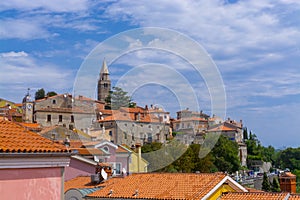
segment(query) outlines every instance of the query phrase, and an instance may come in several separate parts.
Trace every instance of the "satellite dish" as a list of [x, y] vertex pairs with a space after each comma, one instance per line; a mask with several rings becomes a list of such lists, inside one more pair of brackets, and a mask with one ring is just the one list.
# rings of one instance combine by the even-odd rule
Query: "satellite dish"
[[99, 115], [102, 115], [102, 112], [99, 112]]
[[107, 176], [108, 176], [106, 172], [105, 172], [103, 168], [102, 167], [101, 174], [102, 178], [105, 180], [107, 180]]
[[126, 169], [124, 167], [122, 170], [123, 175], [126, 175]]

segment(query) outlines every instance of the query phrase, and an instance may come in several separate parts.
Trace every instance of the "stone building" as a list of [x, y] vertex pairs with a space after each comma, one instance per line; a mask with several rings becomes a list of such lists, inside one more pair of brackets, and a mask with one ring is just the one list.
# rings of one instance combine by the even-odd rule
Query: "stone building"
[[110, 80], [108, 68], [105, 60], [104, 59], [103, 64], [100, 73], [99, 79], [98, 82], [98, 101], [105, 102], [105, 100], [108, 96], [111, 90], [111, 82]]
[[147, 109], [139, 107], [133, 108], [125, 108], [123, 107], [118, 110], [113, 110], [111, 115], [105, 117], [101, 116], [97, 123], [94, 123], [91, 132], [95, 132], [98, 133], [98, 137], [104, 137], [100, 135], [108, 135], [111, 141], [117, 144], [125, 144], [128, 146], [132, 146], [138, 143], [142, 144], [146, 143], [157, 142], [164, 143], [170, 136], [170, 123], [164, 122], [162, 118], [158, 118]]
[[69, 94], [63, 94], [54, 96], [50, 97], [47, 97], [43, 99], [36, 100], [34, 104], [34, 111], [33, 118], [34, 122], [38, 123], [45, 127], [51, 126], [58, 125], [72, 129], [76, 128], [77, 129], [84, 131], [88, 133], [91, 126], [93, 122], [97, 121], [97, 114], [99, 111], [104, 109], [104, 103], [88, 98], [81, 96], [74, 98]]

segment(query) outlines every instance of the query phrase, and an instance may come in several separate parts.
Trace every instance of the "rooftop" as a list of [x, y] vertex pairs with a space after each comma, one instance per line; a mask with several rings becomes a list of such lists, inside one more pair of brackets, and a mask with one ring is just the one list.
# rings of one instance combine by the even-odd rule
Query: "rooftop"
[[206, 195], [217, 186], [220, 182], [226, 178], [226, 175], [221, 173], [207, 174], [203, 173], [199, 174], [171, 173], [141, 173], [137, 174], [133, 174], [118, 180], [117, 184], [112, 183], [108, 185], [100, 190], [98, 190], [93, 193], [88, 195], [89, 197], [108, 198], [128, 198], [151, 199], [198, 199], [202, 198]]
[[38, 152], [42, 153], [59, 152], [68, 152], [67, 148], [60, 144], [54, 143], [50, 140], [42, 137], [36, 133], [29, 131], [24, 127], [13, 122], [8, 121], [0, 119], [0, 153], [25, 153]]

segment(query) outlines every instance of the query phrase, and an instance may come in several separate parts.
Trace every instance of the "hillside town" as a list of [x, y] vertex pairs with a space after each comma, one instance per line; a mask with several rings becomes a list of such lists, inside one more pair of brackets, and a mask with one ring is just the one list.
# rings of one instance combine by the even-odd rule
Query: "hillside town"
[[[108, 67], [104, 59], [100, 70], [98, 82], [97, 99], [92, 99], [81, 95], [63, 94], [44, 95], [40, 98], [33, 98], [29, 88], [25, 96], [20, 98], [20, 102], [13, 102], [4, 98], [0, 100], [0, 195], [1, 199], [30, 199], [177, 199], [300, 199], [300, 195], [297, 195], [297, 177], [288, 169], [274, 168], [273, 164], [264, 160], [253, 158], [253, 152], [249, 152], [251, 142], [258, 140], [250, 133], [250, 137], [241, 119], [237, 120], [229, 118], [225, 119], [215, 115], [210, 116], [202, 111], [195, 111], [188, 108], [177, 111], [174, 117], [166, 110], [156, 105], [150, 105], [122, 104], [116, 108], [117, 102], [112, 100], [113, 90]], [[189, 149], [202, 145], [208, 135], [220, 135], [221, 137], [215, 148], [222, 145], [220, 141], [228, 142], [229, 146], [235, 146], [234, 157], [238, 159], [237, 167], [221, 166], [207, 171], [194, 166], [188, 169], [178, 168], [176, 164], [171, 164], [181, 156], [185, 156]], [[156, 152], [155, 145], [165, 149], [171, 148], [184, 149], [181, 155], [165, 166], [155, 165], [161, 160], [166, 160], [167, 156], [150, 159], [145, 152], [145, 147], [152, 147], [147, 153]], [[266, 184], [275, 190], [266, 190]], [[170, 153], [165, 150], [164, 154]]]

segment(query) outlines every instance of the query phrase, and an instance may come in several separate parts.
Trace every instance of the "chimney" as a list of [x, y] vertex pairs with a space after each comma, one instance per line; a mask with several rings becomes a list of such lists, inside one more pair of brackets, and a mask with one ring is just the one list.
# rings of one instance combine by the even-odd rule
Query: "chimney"
[[138, 162], [137, 160], [138, 168], [138, 172], [141, 172], [140, 168], [141, 168], [140, 164], [141, 166], [141, 158], [142, 160], [141, 153], [141, 144], [140, 143], [136, 143], [135, 147], [136, 147], [138, 155]]
[[148, 110], [148, 105], [145, 105], [145, 110]]

